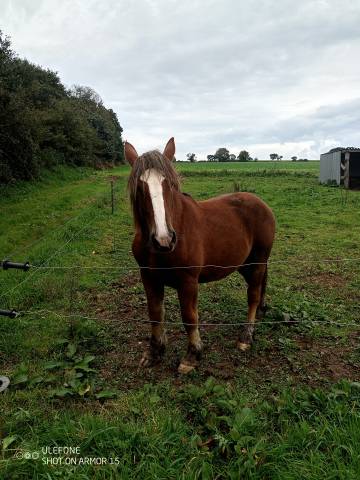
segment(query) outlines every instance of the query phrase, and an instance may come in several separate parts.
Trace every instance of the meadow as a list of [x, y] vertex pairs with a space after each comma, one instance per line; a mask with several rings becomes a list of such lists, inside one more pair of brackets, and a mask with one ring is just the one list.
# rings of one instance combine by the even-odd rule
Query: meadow
[[[224, 479], [358, 479], [360, 475], [360, 216], [360, 192], [318, 184], [319, 162], [278, 162], [175, 164], [182, 177], [182, 190], [199, 200], [236, 190], [253, 192], [265, 200], [274, 211], [277, 222], [276, 240], [269, 264], [268, 314], [257, 326], [254, 347], [247, 353], [236, 351], [235, 344], [241, 323], [246, 317], [246, 284], [237, 273], [218, 283], [201, 285], [199, 307], [204, 353], [200, 367], [187, 377], [178, 376], [176, 367], [187, 346], [174, 290], [166, 290], [166, 317], [169, 345], [163, 364], [145, 371], [137, 366], [149, 335], [145, 296], [131, 251], [133, 225], [126, 189], [129, 167], [123, 166], [108, 170], [62, 168], [43, 175], [40, 180], [0, 187], [0, 257], [17, 261], [31, 262], [30, 271], [0, 270], [0, 308], [22, 312], [16, 319], [0, 317], [0, 374], [11, 378], [11, 386], [0, 394], [0, 479]], [[115, 208], [112, 214], [110, 184], [114, 184]], [[77, 447], [76, 453], [60, 452], [59, 447]]]

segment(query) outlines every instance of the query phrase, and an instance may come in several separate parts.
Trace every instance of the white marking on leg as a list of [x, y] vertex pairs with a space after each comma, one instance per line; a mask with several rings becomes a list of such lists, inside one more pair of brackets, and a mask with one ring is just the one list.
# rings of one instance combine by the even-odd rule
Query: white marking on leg
[[195, 366], [184, 364], [186, 363], [180, 363], [179, 367], [178, 368], [178, 372], [181, 374], [186, 374], [195, 369]]
[[166, 343], [166, 334], [164, 329], [165, 309], [163, 303], [161, 306], [161, 312], [160, 314], [161, 318], [159, 324], [152, 323], [151, 327], [152, 331], [152, 335], [159, 341], [162, 343]]
[[197, 350], [201, 350], [202, 348], [202, 344], [199, 331], [197, 328], [191, 332], [190, 337], [190, 342], [193, 346], [194, 345]]
[[250, 349], [251, 345], [249, 344], [243, 343], [238, 341], [237, 344], [238, 349], [242, 350], [240, 351], [245, 351], [249, 349]]
[[141, 176], [140, 179], [146, 183], [147, 183], [153, 208], [155, 225], [156, 231], [155, 236], [158, 242], [163, 246], [167, 246], [169, 242], [169, 235], [166, 222], [165, 207], [163, 193], [162, 183], [165, 177], [155, 169], [150, 168], [146, 170]]

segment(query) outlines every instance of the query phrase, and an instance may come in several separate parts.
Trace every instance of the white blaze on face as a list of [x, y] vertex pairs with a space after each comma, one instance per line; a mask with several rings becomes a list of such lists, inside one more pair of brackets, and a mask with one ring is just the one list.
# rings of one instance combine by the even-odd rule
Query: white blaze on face
[[145, 182], [148, 186], [153, 209], [154, 215], [155, 227], [156, 231], [155, 236], [156, 240], [163, 246], [167, 246], [169, 242], [169, 235], [166, 221], [164, 200], [162, 183], [165, 177], [156, 170], [151, 168], [146, 170], [141, 176], [140, 179]]

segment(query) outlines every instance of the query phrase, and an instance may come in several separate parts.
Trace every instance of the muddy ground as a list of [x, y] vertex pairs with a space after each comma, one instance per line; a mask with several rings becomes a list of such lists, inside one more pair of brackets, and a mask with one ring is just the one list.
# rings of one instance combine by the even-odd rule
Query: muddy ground
[[[311, 331], [302, 331], [302, 325], [297, 323], [258, 324], [254, 345], [249, 352], [239, 352], [235, 346], [240, 326], [218, 326], [215, 319], [205, 321], [214, 324], [201, 327], [201, 333], [204, 346], [203, 357], [197, 371], [191, 374], [192, 380], [201, 379], [212, 376], [220, 380], [242, 382], [255, 382], [260, 385], [269, 383], [304, 384], [315, 386], [337, 381], [344, 378], [354, 381], [360, 381], [360, 329], [347, 334], [341, 332], [329, 335], [325, 333], [313, 335]], [[113, 387], [124, 389], [140, 387], [146, 383], [155, 383], [166, 380], [180, 385], [184, 380], [177, 372], [177, 367], [186, 350], [187, 340], [183, 327], [179, 324], [180, 318], [176, 305], [169, 305], [166, 316], [166, 328], [168, 339], [168, 346], [163, 362], [151, 368], [139, 368], [139, 361], [150, 337], [145, 295], [142, 290], [139, 276], [135, 271], [125, 282], [113, 283], [107, 291], [101, 293], [91, 292], [93, 308], [102, 326], [107, 338], [97, 352], [101, 376]]]

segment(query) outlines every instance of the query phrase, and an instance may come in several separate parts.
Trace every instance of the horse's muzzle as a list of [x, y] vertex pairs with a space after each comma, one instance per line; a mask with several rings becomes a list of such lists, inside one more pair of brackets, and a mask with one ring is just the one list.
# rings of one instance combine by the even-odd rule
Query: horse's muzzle
[[157, 239], [155, 235], [153, 234], [152, 233], [151, 240], [154, 247], [158, 252], [162, 252], [164, 253], [168, 252], [172, 252], [175, 248], [177, 241], [176, 231], [172, 230], [169, 235], [165, 237], [161, 237]]

